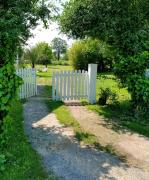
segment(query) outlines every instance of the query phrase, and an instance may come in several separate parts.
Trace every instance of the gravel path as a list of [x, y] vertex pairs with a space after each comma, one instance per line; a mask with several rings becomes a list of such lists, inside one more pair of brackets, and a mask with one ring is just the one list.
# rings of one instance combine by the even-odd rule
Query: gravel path
[[47, 107], [43, 98], [35, 97], [29, 99], [24, 105], [24, 121], [25, 131], [29, 138], [29, 140], [35, 150], [40, 154], [43, 159], [43, 163], [46, 168], [49, 172], [53, 171], [57, 176], [63, 179], [68, 180], [100, 180], [105, 179], [114, 180], [118, 179], [123, 180], [149, 180], [149, 174], [146, 172], [144, 172], [140, 169], [132, 167], [129, 167], [125, 164], [121, 162], [118, 158], [106, 153], [97, 151], [88, 147], [84, 147], [79, 144], [74, 137], [73, 131], [71, 128], [67, 128], [60, 124], [53, 113], [48, 113]]
[[108, 144], [112, 145], [117, 152], [122, 155], [126, 156], [128, 163], [132, 164], [145, 170], [149, 172], [149, 138], [147, 138], [138, 134], [125, 131], [126, 132], [122, 131], [117, 132], [111, 129], [110, 127], [103, 118], [98, 115], [94, 112], [93, 111], [89, 111], [86, 107], [80, 106], [68, 106], [68, 107], [75, 119], [77, 119], [80, 125], [85, 129], [92, 134], [94, 134], [102, 145], [108, 145]]

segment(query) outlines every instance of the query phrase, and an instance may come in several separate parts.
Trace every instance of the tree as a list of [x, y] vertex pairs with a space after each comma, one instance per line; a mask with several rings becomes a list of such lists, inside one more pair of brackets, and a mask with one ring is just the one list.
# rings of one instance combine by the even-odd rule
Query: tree
[[108, 43], [116, 48], [118, 53], [124, 56], [132, 56], [139, 53], [143, 51], [147, 48], [149, 49], [146, 45], [149, 44], [149, 35], [148, 37], [149, 29], [149, 1], [147, 0], [104, 0], [83, 0], [85, 1], [77, 0], [71, 0], [64, 6], [64, 10], [60, 18], [60, 23], [62, 31], [66, 33], [70, 36], [77, 38], [83, 38], [87, 36], [95, 37]]
[[24, 44], [29, 36], [31, 36], [30, 29], [36, 26], [39, 19], [42, 19], [46, 27], [47, 23], [47, 17], [51, 16], [50, 15], [50, 12], [46, 5], [45, 5], [39, 0], [2, 0], [0, 3], [0, 103], [0, 132], [2, 131], [1, 126], [2, 128], [4, 118], [5, 118], [8, 113], [10, 104], [12, 100], [16, 94], [16, 91], [20, 83], [20, 79], [16, 76], [15, 71], [14, 65], [17, 53], [17, 49], [23, 44]]
[[116, 50], [116, 54], [114, 71], [115, 73], [121, 81], [122, 85], [127, 88], [131, 95], [134, 106], [139, 106], [141, 101], [141, 108], [149, 107], [149, 92], [146, 87], [148, 86], [149, 82], [145, 76], [145, 69], [149, 67], [149, 54], [145, 51], [149, 51], [149, 0], [83, 0], [85, 1], [77, 0], [71, 0], [64, 6], [64, 10], [60, 18], [60, 23], [62, 31], [66, 33], [70, 36], [77, 38], [84, 38], [87, 36], [91, 37], [95, 37], [109, 44]]
[[106, 68], [111, 68], [113, 61], [114, 54], [111, 49], [111, 52], [110, 50], [110, 46], [108, 46], [103, 42], [102, 42], [97, 39], [89, 39], [91, 38], [83, 40], [77, 41], [76, 41], [69, 50], [68, 56], [69, 54], [69, 59], [71, 62], [74, 68], [75, 69], [80, 70], [78, 69], [84, 70], [82, 69], [87, 70], [88, 68], [88, 64], [90, 63], [94, 63], [98, 64], [98, 70], [100, 71], [104, 71], [108, 69]]
[[47, 44], [49, 43], [41, 42], [39, 43], [38, 43], [36, 47], [37, 49], [38, 54], [37, 63], [45, 65], [47, 67], [48, 64], [52, 64], [51, 63], [53, 56], [52, 50], [50, 46]]
[[38, 51], [36, 47], [32, 47], [32, 48], [26, 50], [24, 56], [24, 57], [27, 62], [31, 63], [33, 69], [34, 67], [35, 69], [35, 65], [37, 61], [38, 55]]
[[52, 41], [52, 47], [56, 54], [57, 59], [60, 60], [60, 57], [62, 53], [66, 53], [67, 48], [67, 44], [66, 41], [60, 38], [54, 38]]

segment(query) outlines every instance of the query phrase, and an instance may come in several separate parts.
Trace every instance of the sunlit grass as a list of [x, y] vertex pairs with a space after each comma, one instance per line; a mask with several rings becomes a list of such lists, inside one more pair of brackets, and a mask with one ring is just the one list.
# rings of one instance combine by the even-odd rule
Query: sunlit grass
[[56, 179], [53, 175], [49, 176], [42, 166], [41, 159], [37, 153], [33, 150], [27, 138], [24, 133], [23, 122], [23, 110], [22, 105], [19, 101], [15, 100], [12, 105], [11, 107], [9, 116], [10, 116], [12, 120], [11, 124], [9, 120], [9, 125], [7, 122], [7, 138], [5, 142], [5, 145], [1, 148], [0, 149], [0, 153], [4, 154], [6, 158], [6, 161], [4, 165], [5, 169], [3, 172], [0, 172], [0, 179], [3, 180], [25, 180], [29, 179], [34, 180], [32, 179], [41, 180], [45, 180], [47, 179], [52, 180]]
[[[102, 73], [98, 74], [97, 78], [96, 95], [97, 100], [98, 102], [100, 88], [109, 88], [114, 92], [117, 94], [117, 104], [112, 104], [112, 103], [105, 106], [101, 106], [97, 104], [93, 105], [89, 105], [87, 106], [89, 109], [94, 111], [98, 113], [99, 115], [104, 117], [113, 124], [113, 129], [115, 130], [124, 129], [126, 128], [133, 131], [137, 132], [146, 136], [149, 136], [149, 122], [149, 118], [145, 118], [142, 116], [141, 118], [136, 115], [132, 110], [130, 102], [131, 98], [126, 88], [123, 88], [119, 87], [119, 84], [116, 78], [113, 74], [114, 73], [109, 73], [105, 72], [107, 73]], [[38, 83], [49, 86], [50, 90], [52, 85], [52, 72], [58, 71], [71, 70], [72, 70], [72, 66], [53, 65], [49, 65], [51, 66], [48, 66], [48, 72], [39, 72], [38, 75]], [[37, 66], [37, 70], [39, 68], [43, 68], [43, 66]], [[51, 89], [50, 91], [51, 94]]]
[[57, 65], [48, 65], [48, 71], [46, 72], [38, 72], [41, 71], [45, 68], [44, 67], [43, 65], [36, 65], [37, 73], [37, 82], [38, 84], [47, 85], [51, 86], [52, 84], [52, 75], [54, 72], [61, 71], [67, 71], [72, 70], [72, 67], [71, 66]]

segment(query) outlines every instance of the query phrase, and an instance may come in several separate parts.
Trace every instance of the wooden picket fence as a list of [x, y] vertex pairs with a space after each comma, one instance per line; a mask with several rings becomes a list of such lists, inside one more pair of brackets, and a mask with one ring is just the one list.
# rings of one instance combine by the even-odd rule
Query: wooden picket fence
[[22, 69], [17, 69], [16, 72], [17, 75], [23, 79], [23, 83], [20, 88], [19, 91], [19, 95], [20, 99], [23, 99], [31, 97], [37, 95], [37, 91], [36, 78], [36, 70], [34, 69], [24, 68], [26, 69], [20, 68]]
[[88, 98], [88, 89], [89, 83], [88, 78], [89, 80], [88, 72], [83, 70], [84, 71], [78, 70], [80, 71], [71, 71], [57, 72], [53, 73], [52, 80], [52, 99], [57, 101], [60, 100], [73, 100], [85, 98]]

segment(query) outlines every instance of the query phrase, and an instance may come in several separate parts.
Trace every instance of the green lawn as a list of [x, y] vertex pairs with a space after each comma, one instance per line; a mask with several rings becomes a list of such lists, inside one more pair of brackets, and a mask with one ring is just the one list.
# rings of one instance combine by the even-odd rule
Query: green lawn
[[108, 124], [110, 123], [111, 124], [113, 129], [116, 131], [127, 129], [128, 129], [146, 136], [149, 137], [149, 116], [146, 114], [141, 114], [140, 112], [136, 113], [137, 112], [134, 113], [131, 107], [130, 101], [131, 99], [130, 95], [127, 90], [128, 89], [120, 88], [117, 81], [116, 80], [115, 76], [110, 73], [101, 73], [103, 74], [98, 74], [97, 81], [97, 101], [99, 96], [98, 93], [101, 87], [102, 88], [109, 88], [118, 95], [118, 102], [115, 104], [110, 103], [107, 105], [103, 106], [97, 105], [99, 104], [92, 105], [88, 105], [88, 108], [96, 112], [100, 115], [104, 116]]
[[[37, 80], [38, 84], [47, 85], [51, 86], [52, 84], [52, 76], [53, 72], [60, 71], [65, 71], [72, 70], [72, 67], [71, 66], [57, 65], [48, 65], [48, 72], [38, 72], [37, 75]], [[45, 67], [41, 65], [40, 65], [36, 65], [36, 68], [37, 70], [41, 70]]]
[[0, 170], [0, 179], [3, 180], [38, 180], [55, 179], [53, 175], [49, 176], [47, 174], [43, 168], [42, 165], [40, 157], [37, 154], [32, 148], [28, 141], [28, 140], [24, 134], [23, 123], [23, 118], [22, 113], [23, 113], [22, 109], [22, 105], [19, 101], [15, 100], [12, 105], [9, 116], [12, 118], [12, 122], [11, 122], [8, 117], [7, 124], [7, 128], [6, 126], [7, 132], [7, 139], [5, 143], [0, 149], [0, 154], [4, 154], [6, 156], [5, 157], [2, 164], [2, 159], [0, 156], [0, 164], [3, 169], [3, 171]]
[[[127, 90], [128, 89], [120, 88], [117, 81], [115, 77], [112, 73], [102, 73], [97, 75], [97, 88], [96, 92], [97, 92], [96, 96], [98, 101], [100, 88], [104, 88], [108, 87], [109, 88], [118, 95], [118, 102], [115, 104], [109, 103], [108, 105], [104, 106], [99, 106], [98, 104], [92, 105], [88, 105], [87, 107], [92, 110], [105, 117], [107, 121], [107, 123], [111, 123], [112, 126], [114, 130], [118, 131], [119, 130], [128, 129], [141, 134], [149, 137], [149, 116], [144, 114], [138, 114], [133, 112], [130, 105], [130, 99], [131, 99], [130, 95]], [[53, 65], [49, 65], [51, 66], [48, 66], [48, 72], [45, 73], [41, 72], [38, 73], [38, 83], [45, 85], [46, 85], [47, 92], [51, 93], [52, 72], [57, 71], [72, 70], [72, 66]], [[38, 68], [42, 68], [44, 67], [38, 66], [37, 65], [37, 70]]]

